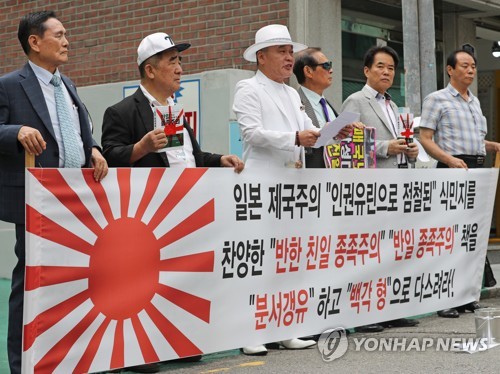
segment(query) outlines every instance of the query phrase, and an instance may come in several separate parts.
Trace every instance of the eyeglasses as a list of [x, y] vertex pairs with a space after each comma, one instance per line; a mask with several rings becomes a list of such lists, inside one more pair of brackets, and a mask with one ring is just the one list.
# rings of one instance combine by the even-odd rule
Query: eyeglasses
[[332, 69], [332, 65], [333, 65], [332, 61], [328, 61], [323, 63], [318, 63], [310, 66], [320, 66], [324, 69], [328, 71]]

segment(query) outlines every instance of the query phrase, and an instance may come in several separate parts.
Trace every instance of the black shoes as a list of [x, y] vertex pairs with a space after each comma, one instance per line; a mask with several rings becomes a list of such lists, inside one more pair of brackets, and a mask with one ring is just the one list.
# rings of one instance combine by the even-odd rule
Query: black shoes
[[419, 321], [410, 319], [400, 318], [402, 319], [397, 319], [384, 322], [380, 323], [383, 327], [388, 328], [407, 327], [411, 327], [415, 326], [419, 324]]
[[459, 317], [459, 313], [458, 312], [455, 308], [452, 308], [443, 310], [437, 312], [438, 316], [444, 318], [457, 318]]
[[380, 332], [387, 328], [408, 327], [412, 327], [418, 325], [419, 323], [418, 321], [410, 319], [402, 318], [383, 322], [377, 324], [373, 324], [361, 326], [355, 328], [355, 332], [368, 333]]
[[478, 302], [472, 302], [459, 307], [457, 307], [456, 310], [460, 313], [465, 313], [467, 310], [471, 312], [474, 312], [475, 310], [483, 308]]
[[439, 317], [448, 318], [457, 318], [459, 317], [459, 313], [464, 313], [467, 311], [474, 312], [475, 310], [483, 308], [478, 302], [472, 302], [462, 306], [454, 308], [442, 310], [437, 312], [437, 313]]
[[365, 325], [354, 328], [355, 332], [364, 333], [371, 333], [380, 332], [384, 330], [384, 328], [382, 325], [378, 324], [368, 324], [370, 325]]

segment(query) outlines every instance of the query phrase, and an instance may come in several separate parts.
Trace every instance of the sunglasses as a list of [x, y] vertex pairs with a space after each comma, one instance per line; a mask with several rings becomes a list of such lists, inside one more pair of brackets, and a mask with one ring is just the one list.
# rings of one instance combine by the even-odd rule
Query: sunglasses
[[332, 69], [332, 65], [333, 65], [332, 61], [328, 61], [323, 63], [318, 63], [310, 66], [320, 66], [324, 69], [328, 71]]

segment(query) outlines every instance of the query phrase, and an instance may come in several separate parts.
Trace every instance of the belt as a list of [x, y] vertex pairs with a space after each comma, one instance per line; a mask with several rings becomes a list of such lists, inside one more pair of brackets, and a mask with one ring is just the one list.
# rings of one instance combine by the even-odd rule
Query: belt
[[469, 163], [469, 162], [476, 165], [483, 165], [485, 161], [485, 156], [483, 155], [454, 155], [454, 157], [461, 159], [467, 163]]
[[[469, 168], [481, 168], [484, 166], [485, 160], [485, 156], [481, 155], [454, 155], [453, 157], [459, 158], [465, 162]], [[439, 161], [437, 164], [437, 168], [447, 168], [449, 167], [445, 164]]]

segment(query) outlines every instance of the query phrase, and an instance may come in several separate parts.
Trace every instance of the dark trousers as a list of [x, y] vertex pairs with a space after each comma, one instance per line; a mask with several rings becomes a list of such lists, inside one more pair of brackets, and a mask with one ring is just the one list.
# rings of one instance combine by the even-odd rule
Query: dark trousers
[[11, 374], [16, 374], [21, 373], [22, 341], [23, 317], [23, 301], [25, 269], [25, 224], [15, 224], [16, 236], [15, 253], [18, 259], [18, 261], [13, 271], [12, 275], [11, 292], [9, 300], [8, 336], [7, 341], [8, 357]]
[[324, 149], [324, 147], [321, 147], [317, 148], [306, 148], [305, 150], [305, 154], [306, 168], [324, 168], [326, 167], [323, 153]]
[[[482, 168], [484, 165], [484, 157], [473, 156], [465, 155], [455, 155], [454, 157], [460, 158], [466, 163], [469, 168]], [[487, 257], [486, 258], [484, 275], [485, 283], [485, 287], [493, 287], [496, 283], [496, 282]], [[445, 164], [438, 161], [437, 168], [447, 168], [449, 167]], [[487, 285], [491, 283], [491, 286]]]

